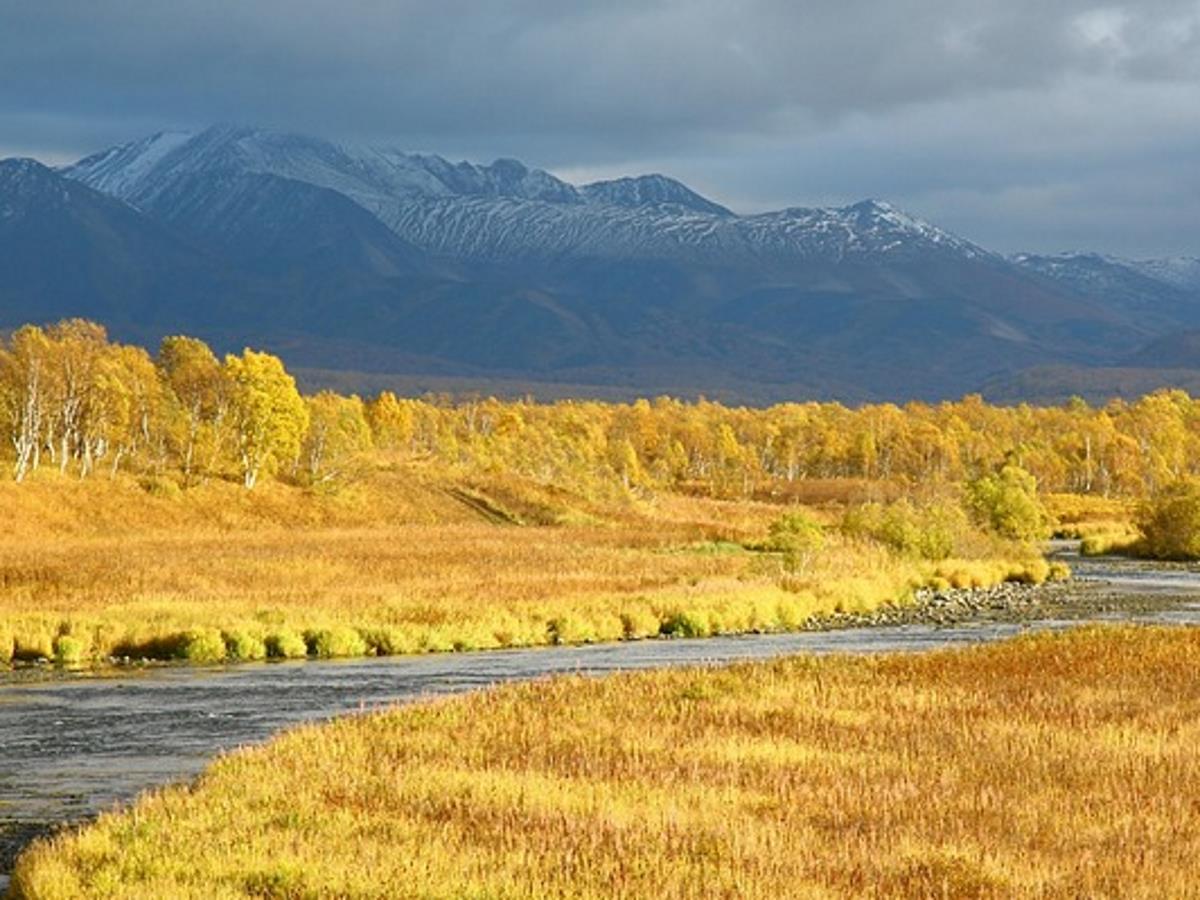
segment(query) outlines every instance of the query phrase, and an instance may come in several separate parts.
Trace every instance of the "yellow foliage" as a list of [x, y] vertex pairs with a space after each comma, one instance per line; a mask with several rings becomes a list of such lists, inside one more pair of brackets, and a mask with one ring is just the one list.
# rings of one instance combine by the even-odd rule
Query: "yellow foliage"
[[248, 488], [254, 488], [261, 473], [271, 473], [283, 464], [297, 459], [309, 424], [309, 409], [297, 391], [294, 379], [289, 375], [278, 357], [246, 349], [241, 356], [228, 355], [224, 366], [230, 386], [230, 404], [244, 484]]
[[814, 503], [883, 502], [970, 481], [979, 513], [1008, 534], [1037, 532], [1038, 509], [1011, 474], [1025, 471], [1045, 492], [1142, 499], [1178, 477], [1200, 473], [1199, 406], [1182, 391], [1165, 391], [1096, 408], [1081, 402], [1054, 407], [993, 407], [972, 395], [953, 403], [875, 404], [852, 409], [838, 403], [784, 403], [763, 410], [665, 398], [624, 404], [571, 400], [548, 403], [486, 399], [400, 398], [387, 392], [365, 401], [326, 392], [303, 401], [279, 358], [250, 350], [219, 363], [204, 342], [176, 335], [164, 340], [154, 362], [143, 349], [109, 342], [102, 325], [73, 319], [47, 328], [21, 327], [0, 343], [0, 448], [18, 481], [47, 466], [84, 475], [123, 469], [151, 479], [240, 476], [248, 487], [273, 470], [286, 479], [329, 480], [371, 444], [390, 460], [435, 459], [462, 472], [517, 475], [595, 497], [640, 496], [651, 491], [676, 491], [716, 497]]

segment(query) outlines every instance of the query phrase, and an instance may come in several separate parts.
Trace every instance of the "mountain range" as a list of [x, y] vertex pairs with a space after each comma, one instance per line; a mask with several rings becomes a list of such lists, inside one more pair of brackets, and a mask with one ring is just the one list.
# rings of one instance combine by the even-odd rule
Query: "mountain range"
[[1002, 257], [880, 201], [739, 215], [666, 176], [650, 175], [575, 185], [511, 159], [478, 166], [403, 151], [220, 125], [197, 133], [163, 132], [54, 170], [31, 160], [0, 160], [0, 327], [77, 315], [103, 320], [118, 337], [152, 343], [168, 332], [196, 333], [223, 350], [249, 344], [274, 350], [315, 382], [334, 379], [342, 387], [440, 385], [487, 390], [499, 385], [551, 395], [580, 389], [613, 397], [664, 392], [757, 402], [787, 399], [940, 399], [980, 389], [1001, 399], [1047, 399], [1068, 382], [1086, 396], [1126, 389], [1129, 374], [1200, 368], [1200, 261], [1195, 259], [1132, 261], [1090, 254]]

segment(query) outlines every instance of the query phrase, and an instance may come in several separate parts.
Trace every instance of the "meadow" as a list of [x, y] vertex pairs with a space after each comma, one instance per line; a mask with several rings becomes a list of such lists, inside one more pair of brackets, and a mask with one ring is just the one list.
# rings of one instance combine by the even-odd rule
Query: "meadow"
[[[872, 539], [845, 535], [837, 527], [840, 506], [801, 507], [666, 494], [601, 502], [512, 477], [461, 478], [436, 465], [381, 466], [336, 492], [319, 492], [274, 481], [250, 491], [216, 480], [181, 491], [153, 492], [131, 478], [77, 479], [44, 472], [20, 485], [0, 482], [0, 662], [45, 659], [71, 665], [102, 663], [113, 658], [186, 660], [195, 663], [314, 656], [358, 656], [795, 629], [834, 613], [867, 612], [885, 604], [910, 602], [914, 588], [927, 584], [986, 585], [1010, 578], [1037, 582], [1052, 572], [1034, 548], [965, 531], [956, 549], [967, 555], [933, 561], [899, 553]], [[797, 508], [820, 546], [772, 545], [772, 526]]]
[[1184, 897], [1196, 894], [1195, 860], [1200, 849], [1200, 631], [1113, 626], [1031, 636], [999, 644], [927, 654], [872, 657], [802, 657], [723, 668], [632, 674], [594, 680], [574, 677], [507, 687], [304, 727], [218, 759], [194, 784], [149, 793], [128, 809], [32, 847], [18, 862], [13, 886], [20, 897], [425, 896], [883, 897]]

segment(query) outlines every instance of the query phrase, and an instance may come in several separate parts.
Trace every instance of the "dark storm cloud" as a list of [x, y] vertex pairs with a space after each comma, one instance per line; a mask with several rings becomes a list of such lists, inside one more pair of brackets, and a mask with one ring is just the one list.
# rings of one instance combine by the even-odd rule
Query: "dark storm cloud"
[[[1200, 251], [1179, 236], [1179, 228], [1200, 226], [1194, 171], [1200, 131], [1200, 1], [1164, 0], [1107, 3], [1033, 0], [792, 0], [580, 3], [521, 0], [505, 3], [264, 0], [112, 0], [100, 4], [54, 0], [0, 0], [0, 151], [27, 151], [63, 158], [166, 126], [192, 126], [217, 120], [372, 140], [478, 158], [512, 154], [538, 164], [574, 171], [631, 171], [653, 163], [745, 208], [883, 194], [981, 239], [1011, 246], [1061, 246], [1099, 241], [1110, 249]], [[1092, 226], [1100, 210], [1130, 217], [1105, 231]]]

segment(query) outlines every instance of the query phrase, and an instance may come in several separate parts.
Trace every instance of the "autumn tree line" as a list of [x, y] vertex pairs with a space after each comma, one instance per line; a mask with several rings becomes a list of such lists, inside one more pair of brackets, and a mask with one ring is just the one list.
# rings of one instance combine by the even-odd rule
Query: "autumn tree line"
[[974, 394], [956, 402], [865, 405], [854, 409], [838, 403], [786, 403], [763, 409], [661, 398], [624, 404], [572, 400], [556, 402], [400, 398], [388, 391], [368, 399], [327, 392], [303, 397], [279, 357], [249, 350], [220, 359], [202, 340], [181, 336], [164, 338], [156, 353], [110, 341], [102, 325], [69, 319], [47, 327], [22, 326], [0, 344], [0, 418], [9, 470], [17, 482], [46, 466], [84, 478], [124, 471], [192, 483], [211, 478], [236, 478], [249, 490], [266, 476], [308, 484], [328, 484], [355, 477], [372, 454], [433, 461], [478, 471], [507, 472], [584, 489], [606, 486], [630, 490], [683, 489], [730, 497], [752, 496], [811, 479], [859, 479], [908, 483], [965, 482], [1013, 463], [1034, 476], [1042, 490], [1142, 498], [1181, 478], [1200, 473], [1200, 404], [1182, 391], [1161, 391], [1131, 402], [1114, 400], [1099, 408], [1077, 400], [1058, 406], [991, 406]]

